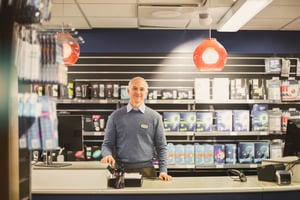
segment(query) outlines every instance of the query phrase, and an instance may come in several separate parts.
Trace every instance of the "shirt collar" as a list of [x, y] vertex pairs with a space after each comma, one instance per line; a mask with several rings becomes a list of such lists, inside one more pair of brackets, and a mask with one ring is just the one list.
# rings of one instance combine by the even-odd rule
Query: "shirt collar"
[[143, 113], [145, 113], [145, 104], [143, 104], [139, 107], [137, 108], [133, 108], [131, 104], [129, 102], [127, 105], [127, 112], [130, 112], [131, 110], [135, 110], [139, 111]]

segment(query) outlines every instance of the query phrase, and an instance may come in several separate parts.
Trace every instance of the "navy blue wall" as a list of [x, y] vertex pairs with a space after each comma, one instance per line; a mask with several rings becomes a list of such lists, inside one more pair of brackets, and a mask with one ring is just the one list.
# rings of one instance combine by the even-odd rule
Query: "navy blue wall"
[[[127, 29], [94, 29], [92, 30], [79, 30], [79, 33], [84, 39], [86, 43], [81, 45], [81, 53], [164, 53], [168, 53], [172, 52], [176, 53], [185, 52], [193, 52], [196, 47], [200, 44], [203, 39], [209, 36], [209, 30], [149, 30]], [[300, 54], [300, 31], [242, 31], [231, 33], [224, 33], [212, 31], [212, 37], [216, 38], [225, 47], [229, 54]]]

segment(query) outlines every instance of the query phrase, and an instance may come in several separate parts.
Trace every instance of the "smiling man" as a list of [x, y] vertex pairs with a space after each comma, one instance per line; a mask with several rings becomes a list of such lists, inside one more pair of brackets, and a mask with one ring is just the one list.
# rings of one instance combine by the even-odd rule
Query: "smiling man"
[[118, 166], [123, 166], [126, 172], [139, 172], [145, 177], [152, 178], [157, 176], [156, 171], [153, 165], [153, 156], [157, 153], [159, 161], [159, 179], [168, 181], [173, 178], [167, 174], [167, 146], [161, 115], [157, 112], [145, 105], [144, 100], [147, 96], [148, 92], [148, 85], [145, 79], [141, 77], [134, 77], [129, 82], [127, 90], [130, 98], [129, 103], [125, 106], [113, 112], [110, 116], [107, 123], [104, 139], [102, 146], [102, 157], [101, 162], [107, 163]]

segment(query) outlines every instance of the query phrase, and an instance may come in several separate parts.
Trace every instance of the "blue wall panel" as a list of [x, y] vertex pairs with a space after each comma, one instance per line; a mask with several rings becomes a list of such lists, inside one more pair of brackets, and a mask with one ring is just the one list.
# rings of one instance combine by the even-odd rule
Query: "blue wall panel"
[[[209, 37], [209, 30], [149, 30], [127, 29], [94, 29], [92, 30], [79, 30], [79, 33], [84, 39], [86, 43], [81, 45], [81, 53], [93, 53], [97, 54], [102, 53], [170, 53], [193, 52], [196, 47], [200, 44], [203, 39]], [[216, 38], [227, 50], [229, 54], [300, 54], [300, 31], [242, 31], [231, 33], [224, 33], [212, 31], [212, 37]]]

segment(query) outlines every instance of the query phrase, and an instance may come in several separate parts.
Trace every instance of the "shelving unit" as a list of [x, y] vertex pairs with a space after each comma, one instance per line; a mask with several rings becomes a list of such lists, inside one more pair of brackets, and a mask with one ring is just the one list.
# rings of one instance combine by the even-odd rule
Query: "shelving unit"
[[[273, 57], [270, 55], [230, 55], [223, 71], [219, 72], [201, 72], [196, 70], [189, 53], [179, 53], [181, 54], [157, 55], [141, 55], [137, 54], [129, 55], [85, 55], [81, 56], [77, 64], [71, 67], [68, 72], [69, 82], [116, 83], [120, 86], [127, 85], [131, 77], [138, 76], [142, 76], [148, 81], [149, 89], [156, 88], [193, 88], [195, 78], [227, 78], [232, 79], [237, 78], [252, 79], [256, 78], [266, 80], [281, 76], [278, 74], [265, 74], [265, 58]], [[261, 100], [257, 99], [240, 99], [218, 100], [210, 98], [206, 100], [185, 99], [183, 100], [173, 99], [164, 100], [162, 99], [146, 100], [145, 104], [161, 113], [169, 111], [214, 111], [220, 109], [246, 109], [250, 111], [253, 104], [267, 104], [270, 109], [278, 107], [285, 109], [292, 107], [300, 110], [300, 101], [286, 102], [275, 102], [265, 99]], [[166, 132], [167, 141], [170, 142], [186, 144], [201, 143], [218, 143], [248, 141], [270, 141], [274, 139], [284, 139], [284, 132], [274, 134], [267, 131], [254, 131], [240, 132], [236, 131], [226, 132], [219, 132], [214, 130], [209, 132]], [[116, 109], [128, 103], [128, 100], [116, 99], [82, 99], [78, 97], [74, 99], [57, 99], [57, 111], [72, 114], [79, 114], [88, 115], [105, 113], [107, 116]], [[254, 172], [260, 164], [256, 163], [237, 163], [235, 164], [192, 165], [169, 165], [169, 170], [177, 174], [184, 173], [203, 173], [213, 174], [216, 172], [223, 172], [229, 168], [238, 168]], [[101, 145], [103, 140], [104, 132], [90, 131], [84, 131], [83, 134], [85, 143]], [[296, 54], [292, 58], [290, 77], [296, 75], [296, 65], [294, 61]], [[285, 55], [277, 55], [277, 57], [288, 57]]]

